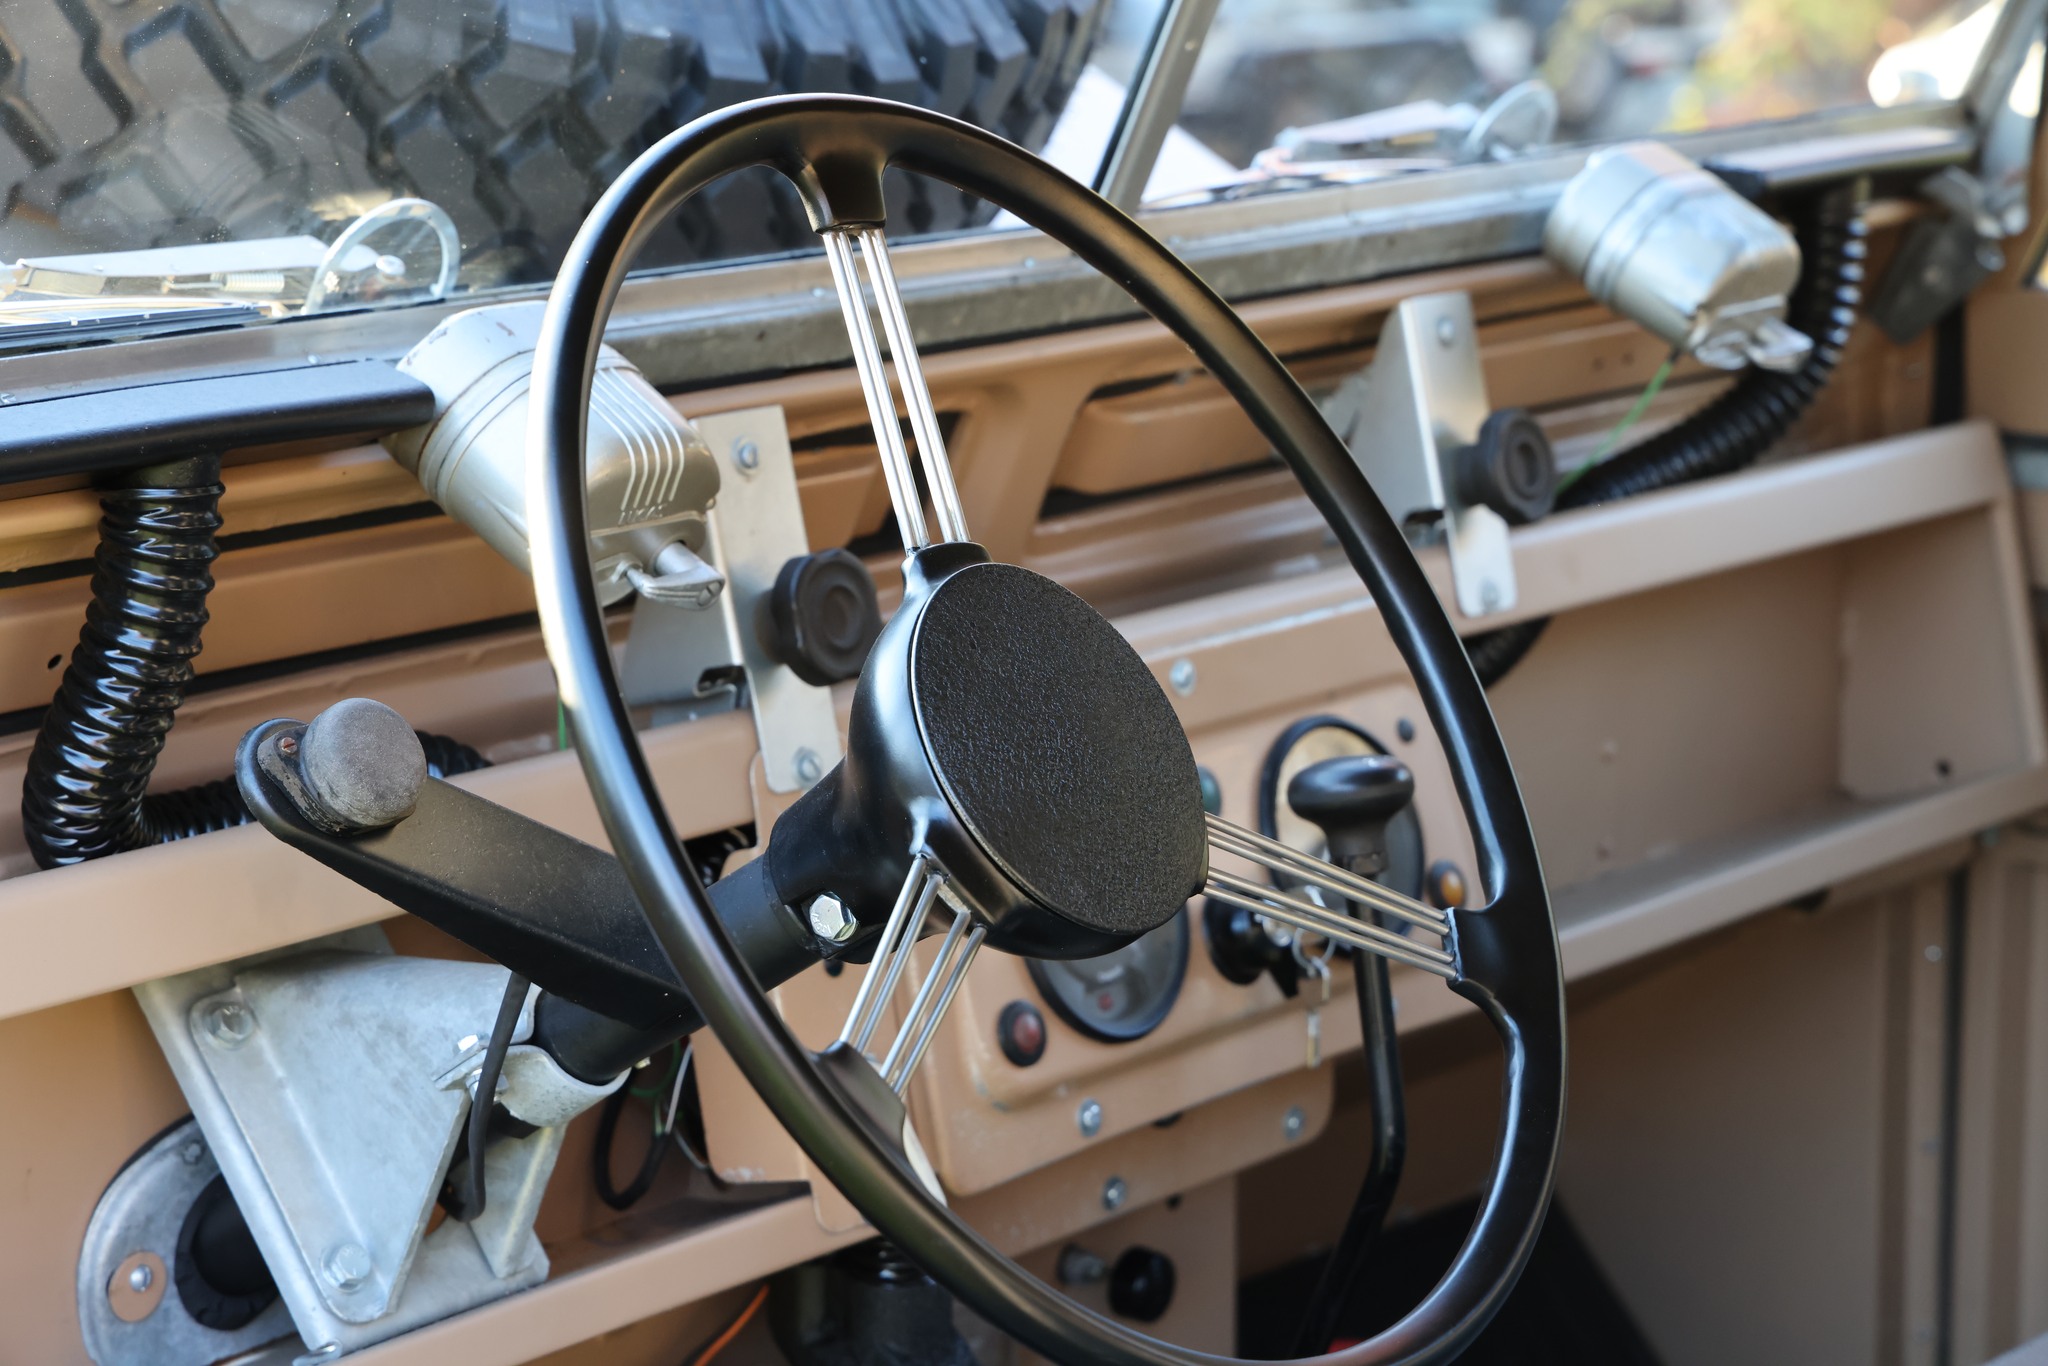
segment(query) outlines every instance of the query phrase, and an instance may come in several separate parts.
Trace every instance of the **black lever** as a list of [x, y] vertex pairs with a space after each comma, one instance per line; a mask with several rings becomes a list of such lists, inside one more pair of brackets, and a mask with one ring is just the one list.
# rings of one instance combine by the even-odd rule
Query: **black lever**
[[[1405, 1160], [1405, 1107], [1387, 959], [1355, 951], [1353, 961], [1374, 1121], [1366, 1174], [1339, 1239], [1321, 1275], [1303, 1319], [1295, 1350], [1304, 1357], [1327, 1351], [1341, 1314], [1354, 1290], [1366, 1252], [1390, 1208]], [[1324, 829], [1331, 861], [1361, 875], [1377, 878], [1388, 868], [1387, 828], [1414, 798], [1414, 779], [1408, 767], [1390, 755], [1365, 754], [1326, 759], [1300, 771], [1288, 785], [1287, 800], [1295, 813]]]
[[[428, 777], [418, 740], [404, 719], [384, 705], [356, 698], [331, 707], [310, 723], [268, 721], [246, 734], [236, 756], [237, 785], [255, 818], [276, 837], [541, 986], [534, 1040], [576, 1076], [600, 1083], [701, 1024], [700, 1016], [643, 916], [623, 869], [611, 854], [445, 782]], [[755, 860], [710, 887], [711, 904], [765, 990], [826, 957], [862, 948], [860, 937], [826, 944], [778, 897], [763, 860]]]

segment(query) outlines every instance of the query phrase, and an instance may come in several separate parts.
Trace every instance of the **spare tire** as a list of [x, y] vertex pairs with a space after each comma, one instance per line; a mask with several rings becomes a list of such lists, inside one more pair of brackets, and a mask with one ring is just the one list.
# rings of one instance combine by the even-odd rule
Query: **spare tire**
[[[709, 109], [778, 92], [858, 92], [909, 101], [970, 120], [1034, 149], [1041, 146], [1086, 60], [1105, 6], [1102, 0], [177, 0], [142, 6], [123, 0], [8, 0], [0, 9], [0, 255], [15, 257], [325, 232], [392, 194], [429, 198], [451, 214], [464, 242], [464, 283], [479, 285], [546, 278], [601, 188], [654, 138]], [[647, 265], [702, 261], [797, 248], [809, 237], [800, 208], [779, 178], [763, 170], [736, 177], [693, 201], [651, 247]], [[981, 222], [988, 210], [945, 186], [894, 176], [891, 229], [940, 232]]]

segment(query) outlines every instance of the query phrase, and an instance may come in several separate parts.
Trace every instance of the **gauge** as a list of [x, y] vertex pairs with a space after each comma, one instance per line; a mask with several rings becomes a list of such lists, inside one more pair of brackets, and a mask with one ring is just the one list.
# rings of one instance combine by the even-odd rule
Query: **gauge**
[[[1290, 725], [1273, 744], [1262, 767], [1259, 790], [1258, 820], [1261, 833], [1318, 858], [1328, 857], [1325, 836], [1317, 826], [1294, 813], [1283, 799], [1289, 782], [1306, 767], [1330, 758], [1390, 752], [1365, 729], [1341, 717], [1322, 715], [1304, 718]], [[1420, 822], [1413, 803], [1390, 822], [1387, 829], [1388, 869], [1377, 881], [1416, 900], [1422, 896], [1426, 862]]]
[[1191, 936], [1185, 909], [1163, 925], [1118, 950], [1092, 958], [1073, 960], [1029, 960], [1029, 970], [1037, 988], [1060, 1018], [1089, 1037], [1104, 1042], [1126, 1042], [1142, 1038], [1163, 1022], [1179, 995], [1186, 969]]

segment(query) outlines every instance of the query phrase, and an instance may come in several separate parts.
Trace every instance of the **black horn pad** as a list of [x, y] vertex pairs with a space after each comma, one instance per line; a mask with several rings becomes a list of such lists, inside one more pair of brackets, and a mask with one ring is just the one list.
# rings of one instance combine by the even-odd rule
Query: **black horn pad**
[[1136, 935], [1164, 923], [1198, 890], [1205, 870], [1206, 835], [1197, 768], [1179, 719], [1151, 672], [1120, 633], [1082, 600], [1049, 579], [1015, 566], [984, 563], [944, 578], [923, 613], [911, 648], [914, 701], [926, 754], [959, 818], [991, 860], [1033, 900], [1074, 922], [1110, 935]]

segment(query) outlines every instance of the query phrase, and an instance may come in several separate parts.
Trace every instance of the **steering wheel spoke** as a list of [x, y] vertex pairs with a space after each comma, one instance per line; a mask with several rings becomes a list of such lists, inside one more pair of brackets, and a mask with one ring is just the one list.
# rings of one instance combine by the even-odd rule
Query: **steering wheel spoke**
[[858, 1052], [865, 1053], [909, 961], [911, 947], [917, 939], [946, 876], [929, 854], [914, 855], [838, 1040]]
[[[853, 349], [855, 363], [905, 548], [913, 551], [933, 543], [884, 361], [884, 338], [914, 437], [939, 541], [970, 540], [937, 416], [902, 302], [882, 229], [858, 224], [827, 226], [820, 234]], [[873, 312], [861, 280], [862, 267], [874, 297]], [[881, 339], [876, 335], [874, 316], [881, 319]]]

